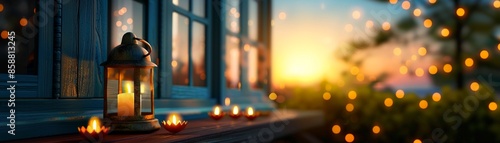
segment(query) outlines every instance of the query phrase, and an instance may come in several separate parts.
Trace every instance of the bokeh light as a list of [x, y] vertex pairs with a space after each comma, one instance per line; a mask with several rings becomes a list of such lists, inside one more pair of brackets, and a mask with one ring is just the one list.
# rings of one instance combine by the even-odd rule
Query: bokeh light
[[416, 8], [416, 10], [415, 8], [413, 12], [414, 16], [419, 17], [421, 14], [422, 13], [420, 9], [418, 8]]
[[351, 112], [354, 110], [354, 105], [352, 103], [348, 103], [345, 108], [346, 108], [346, 111]]
[[350, 24], [346, 24], [345, 27], [344, 27], [346, 32], [351, 32], [353, 30], [353, 26]]
[[407, 74], [408, 70], [407, 66], [403, 66], [405, 65], [401, 66], [399, 69], [399, 72], [402, 74]]
[[390, 0], [388, 1], [392, 4], [396, 4], [398, 0]]
[[427, 1], [431, 4], [434, 4], [438, 1], [436, 0], [429, 0]]
[[465, 15], [465, 9], [463, 8], [458, 8], [456, 11], [457, 16], [461, 17]]
[[421, 68], [417, 68], [415, 71], [415, 75], [419, 77], [422, 77], [424, 74], [424, 70]]
[[354, 135], [350, 133], [345, 136], [345, 141], [349, 143], [353, 142], [355, 139]]
[[468, 67], [472, 67], [474, 64], [474, 60], [471, 58], [466, 58], [465, 63], [466, 66]]
[[353, 66], [352, 68], [351, 66], [350, 72], [352, 75], [356, 75], [359, 74], [360, 70], [357, 66]]
[[351, 91], [348, 92], [348, 98], [352, 100], [356, 99], [357, 95], [356, 91], [351, 90]]
[[396, 56], [400, 56], [402, 52], [401, 49], [402, 48], [397, 48], [399, 47], [393, 49], [393, 54]]
[[361, 12], [356, 10], [352, 12], [352, 15], [353, 19], [357, 19], [356, 20], [360, 18], [361, 16]]
[[368, 21], [367, 20], [365, 24], [366, 28], [372, 28], [374, 25], [373, 21], [369, 20]]
[[364, 74], [358, 74], [357, 76], [356, 74], [356, 79], [360, 82], [362, 82], [365, 78]]
[[401, 99], [402, 97], [403, 99], [405, 94], [403, 90], [399, 89], [400, 90], [397, 90], [395, 94], [397, 98]]
[[439, 102], [441, 98], [441, 94], [437, 92], [435, 92], [434, 94], [433, 92], [432, 99], [433, 101], [438, 102]]
[[21, 18], [20, 21], [20, 25], [24, 27], [25, 26], [28, 24], [28, 20], [25, 18]]
[[495, 8], [500, 8], [500, 0], [494, 0], [493, 5]]
[[431, 27], [433, 23], [432, 24], [432, 20], [428, 19], [425, 19], [424, 22], [424, 27], [429, 28]]
[[287, 14], [284, 12], [280, 12], [278, 17], [279, 17], [280, 20], [285, 20], [287, 18]]
[[496, 102], [490, 102], [488, 106], [489, 110], [494, 111], [496, 110], [498, 105], [497, 104]]
[[419, 139], [416, 139], [412, 142], [415, 143], [421, 143], [423, 142]]
[[5, 30], [3, 30], [0, 35], [1, 35], [2, 40], [3, 39], [7, 39], [8, 37], [8, 32]]
[[275, 100], [277, 99], [277, 94], [273, 92], [269, 94], [269, 99], [274, 101]]
[[384, 101], [384, 105], [387, 107], [391, 107], [393, 104], [393, 100], [390, 98], [386, 98]]
[[419, 107], [422, 109], [426, 109], [428, 106], [428, 102], [425, 100], [421, 100], [419, 103]]
[[323, 99], [326, 100], [330, 100], [331, 96], [332, 95], [328, 92], [325, 92], [323, 95]]
[[428, 70], [429, 74], [433, 75], [437, 73], [438, 71], [438, 69], [435, 65], [431, 65]]
[[386, 31], [390, 30], [391, 26], [392, 25], [388, 22], [384, 22], [382, 25], [382, 29]]
[[420, 47], [418, 50], [418, 54], [421, 56], [425, 56], [427, 53], [427, 49], [424, 47]]
[[444, 37], [448, 37], [450, 34], [450, 32], [448, 28], [443, 28], [441, 31], [441, 35]]
[[473, 91], [478, 91], [480, 87], [480, 85], [476, 82], [472, 82], [470, 85], [470, 89]]
[[411, 7], [411, 3], [409, 1], [405, 0], [402, 4], [403, 5], [401, 5], [404, 10], [407, 10]]
[[452, 65], [450, 64], [445, 64], [443, 67], [443, 71], [446, 73], [450, 73], [452, 70]]
[[381, 130], [379, 126], [375, 125], [376, 126], [373, 126], [372, 130], [374, 134], [378, 134], [380, 131]]
[[0, 4], [0, 11], [1, 13], [4, 9], [4, 8], [3, 4]]
[[335, 134], [339, 134], [341, 131], [341, 127], [338, 125], [334, 125], [332, 128], [332, 132]]
[[489, 52], [486, 50], [482, 50], [480, 53], [480, 57], [483, 59], [487, 59], [489, 56]]

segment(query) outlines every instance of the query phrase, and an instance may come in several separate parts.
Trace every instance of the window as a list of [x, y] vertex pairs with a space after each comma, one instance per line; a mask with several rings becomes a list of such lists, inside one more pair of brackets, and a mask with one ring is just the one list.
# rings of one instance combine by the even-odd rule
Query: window
[[122, 37], [125, 33], [130, 32], [134, 33], [137, 37], [141, 38], [145, 38], [146, 35], [145, 30], [145, 14], [144, 10], [146, 9], [146, 4], [141, 0], [111, 0], [111, 15], [110, 26], [111, 35], [110, 46], [111, 48], [115, 47], [121, 44]]
[[225, 72], [226, 84], [227, 88], [237, 89], [241, 88], [241, 83], [240, 79], [241, 73], [240, 69], [241, 63], [240, 65], [241, 60], [240, 57], [241, 53], [240, 38], [239, 33], [240, 35], [240, 15], [241, 17], [240, 8], [240, 0], [231, 0], [225, 2], [227, 3], [226, 10], [227, 11], [226, 18], [226, 26], [227, 30], [226, 39], [225, 58], [226, 68]]
[[[35, 0], [18, 0], [16, 1], [0, 1], [0, 49], [4, 49], [0, 53], [0, 80], [5, 81], [17, 81], [24, 84], [16, 94], [17, 98], [43, 98], [52, 97], [49, 90], [43, 90], [47, 88], [51, 88], [51, 81], [52, 68], [46, 68], [40, 69], [37, 67], [52, 67], [52, 63], [45, 62], [38, 59], [51, 60], [52, 56], [51, 36], [38, 36], [44, 34], [51, 35], [46, 32], [51, 31], [53, 27], [40, 25], [43, 24], [51, 24], [51, 18], [43, 17], [36, 13], [39, 11], [39, 1]], [[15, 56], [15, 63], [11, 64], [8, 63], [9, 55], [10, 54]], [[0, 88], [6, 88], [12, 83], [6, 83], [4, 82], [0, 84]], [[51, 46], [43, 51], [39, 51], [39, 46]], [[9, 95], [7, 90], [1, 90], [0, 94], [5, 95]]]
[[186, 86], [205, 87], [207, 86], [206, 56], [206, 31], [208, 23], [208, 19], [206, 17], [206, 0], [172, 0], [172, 4], [174, 5], [174, 10], [172, 13], [172, 63], [171, 61], [172, 70], [173, 84], [176, 85]]

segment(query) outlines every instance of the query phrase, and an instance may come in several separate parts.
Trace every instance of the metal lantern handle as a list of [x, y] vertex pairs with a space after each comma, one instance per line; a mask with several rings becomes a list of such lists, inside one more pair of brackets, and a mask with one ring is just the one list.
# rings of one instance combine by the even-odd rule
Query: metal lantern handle
[[152, 51], [152, 47], [146, 40], [139, 38], [134, 38], [134, 39], [139, 41], [146, 45], [146, 47], [143, 47], [149, 52], [145, 55], [143, 56], [146, 57], [150, 55]]

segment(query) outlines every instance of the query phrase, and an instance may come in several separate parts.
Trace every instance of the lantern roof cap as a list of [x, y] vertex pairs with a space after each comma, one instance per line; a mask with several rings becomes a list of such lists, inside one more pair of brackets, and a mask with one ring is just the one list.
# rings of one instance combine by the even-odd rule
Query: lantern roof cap
[[[110, 51], [106, 61], [100, 64], [101, 66], [110, 67], [122, 67], [126, 68], [135, 67], [157, 67], [156, 63], [151, 62], [151, 56], [152, 48], [150, 44], [146, 41], [142, 39], [137, 38], [133, 33], [129, 32], [124, 34], [122, 38], [122, 43], [114, 48]], [[137, 40], [138, 41], [142, 42], [145, 48], [142, 47], [137, 44]]]

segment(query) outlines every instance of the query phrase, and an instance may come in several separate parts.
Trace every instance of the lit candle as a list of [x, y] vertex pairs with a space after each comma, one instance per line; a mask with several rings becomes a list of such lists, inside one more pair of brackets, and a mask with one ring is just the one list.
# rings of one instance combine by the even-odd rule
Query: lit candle
[[253, 108], [254, 107], [248, 107], [247, 110], [246, 114], [245, 112], [245, 117], [249, 120], [254, 120], [257, 116], [258, 118], [259, 113], [258, 115], [258, 112], [255, 112]]
[[83, 127], [78, 128], [78, 130], [81, 136], [85, 139], [93, 142], [98, 141], [102, 141], [102, 137], [108, 133], [109, 131], [109, 127], [101, 126], [101, 123], [98, 117], [91, 117], [88, 123], [88, 124], [87, 128]]
[[212, 119], [217, 120], [221, 119], [224, 115], [223, 111], [222, 113], [221, 110], [220, 106], [215, 106], [212, 112], [209, 112], [209, 115]]
[[239, 107], [235, 105], [234, 107], [233, 105], [232, 112], [228, 115], [234, 119], [238, 119], [241, 115], [241, 113], [239, 111]]
[[131, 87], [130, 83], [126, 83], [125, 86], [125, 93], [118, 94], [117, 98], [118, 98], [117, 104], [118, 112], [118, 116], [133, 116], [134, 114], [134, 93], [132, 93]]
[[188, 122], [186, 121], [182, 121], [182, 117], [177, 113], [172, 113], [167, 117], [167, 121], [162, 121], [163, 127], [168, 131], [175, 134], [176, 133], [182, 131], [186, 126]]

